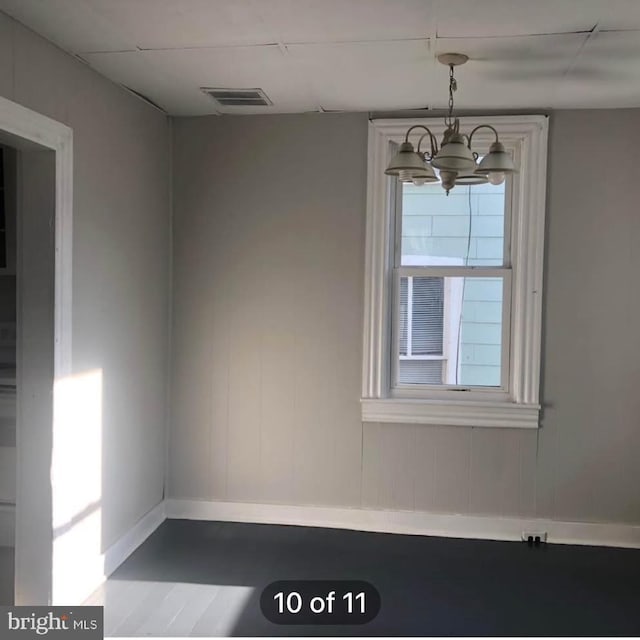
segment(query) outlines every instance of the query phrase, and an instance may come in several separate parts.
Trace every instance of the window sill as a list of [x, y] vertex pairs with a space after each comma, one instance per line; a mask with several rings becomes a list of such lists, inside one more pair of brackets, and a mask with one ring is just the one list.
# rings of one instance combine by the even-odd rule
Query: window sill
[[539, 427], [540, 406], [533, 404], [520, 404], [512, 402], [495, 402], [483, 401], [406, 399], [390, 398], [378, 399], [362, 398], [362, 422], [376, 422], [422, 424], [449, 426], [520, 428], [535, 429]]

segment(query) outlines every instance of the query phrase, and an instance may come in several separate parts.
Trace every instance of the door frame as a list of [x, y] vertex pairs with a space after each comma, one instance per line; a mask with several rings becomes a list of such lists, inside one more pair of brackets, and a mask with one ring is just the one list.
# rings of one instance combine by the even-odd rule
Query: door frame
[[[51, 382], [52, 414], [53, 418], [48, 439], [53, 442], [55, 434], [61, 430], [63, 417], [60, 407], [60, 394], [57, 390], [57, 383], [72, 374], [72, 281], [73, 197], [73, 130], [65, 125], [5, 98], [0, 97], [0, 132], [15, 142], [15, 146], [25, 145], [55, 152], [54, 294], [54, 347], [53, 378]], [[61, 558], [56, 559], [53, 525], [55, 521], [56, 507], [64, 502], [64, 496], [56, 495], [56, 479], [50, 474], [50, 486], [29, 486], [27, 494], [30, 498], [24, 501], [19, 498], [25, 494], [20, 485], [29, 479], [26, 471], [33, 462], [28, 447], [17, 446], [17, 500], [15, 516], [16, 524], [16, 557], [15, 584], [16, 604], [55, 604], [64, 599], [64, 594], [55, 592], [56, 581], [52, 579], [58, 570], [63, 570]], [[16, 356], [17, 368], [17, 421], [16, 428], [18, 445], [20, 441], [21, 406], [28, 401], [20, 391], [22, 372], [22, 342], [18, 339]], [[33, 535], [33, 511], [44, 504], [51, 516], [50, 530]], [[50, 566], [32, 566], [28, 560], [31, 556], [42, 557], [43, 544], [49, 545], [45, 555], [51, 558]], [[53, 452], [49, 450], [49, 462]]]

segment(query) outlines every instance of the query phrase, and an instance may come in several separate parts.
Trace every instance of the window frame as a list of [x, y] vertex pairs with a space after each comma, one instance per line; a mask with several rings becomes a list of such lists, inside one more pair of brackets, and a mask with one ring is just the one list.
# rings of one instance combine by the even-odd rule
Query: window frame
[[[395, 311], [393, 277], [399, 239], [395, 210], [402, 191], [397, 180], [383, 174], [395, 144], [401, 143], [408, 128], [414, 125], [426, 125], [440, 138], [445, 125], [440, 118], [370, 120], [369, 127], [363, 351], [362, 420], [366, 422], [388, 422], [487, 427], [535, 428], [539, 426], [540, 402], [539, 397], [542, 321], [542, 306], [548, 119], [545, 115], [466, 117], [460, 119], [464, 131], [484, 123], [495, 126], [507, 150], [513, 152], [520, 172], [509, 182], [506, 198], [510, 196], [511, 212], [505, 228], [505, 243], [509, 242], [510, 269], [510, 317], [505, 303], [503, 322], [509, 321], [510, 349], [502, 355], [507, 368], [505, 388], [456, 387], [429, 389], [393, 389], [392, 381], [394, 341], [392, 315]], [[493, 141], [492, 132], [482, 129], [474, 135], [474, 148], [481, 151]]]

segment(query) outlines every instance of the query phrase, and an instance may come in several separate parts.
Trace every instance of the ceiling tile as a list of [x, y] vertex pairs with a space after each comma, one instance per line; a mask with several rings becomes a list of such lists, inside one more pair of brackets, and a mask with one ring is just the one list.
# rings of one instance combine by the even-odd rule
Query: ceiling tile
[[144, 49], [167, 48], [191, 48], [226, 45], [265, 44], [277, 42], [276, 32], [264, 17], [264, 8], [271, 3], [258, 0], [109, 0], [84, 0], [100, 15], [118, 29], [125, 28], [132, 32], [138, 47]]
[[429, 50], [429, 40], [404, 41], [331, 45], [301, 45], [288, 47], [289, 55], [298, 68], [300, 77], [306, 78], [310, 85], [316, 102], [326, 109], [335, 110], [370, 110], [373, 104], [375, 109], [422, 108], [429, 104], [433, 96], [434, 85], [431, 81], [435, 64]]
[[487, 37], [563, 33], [588, 30], [598, 23], [601, 28], [640, 28], [640, 2], [633, 0], [484, 0], [434, 0], [434, 7], [438, 37]]
[[[184, 50], [145, 51], [134, 53], [88, 54], [85, 59], [95, 68], [109, 77], [142, 93], [172, 114], [179, 115], [200, 115], [218, 112], [251, 113], [295, 112], [318, 110], [305, 79], [297, 77], [297, 71], [277, 45], [249, 47], [232, 47]], [[274, 104], [268, 107], [220, 108], [211, 98], [200, 91], [203, 86], [219, 88], [262, 88]]]
[[74, 0], [0, 0], [0, 9], [67, 51], [75, 53], [82, 51], [110, 51], [133, 50], [136, 45], [135, 38], [126, 27], [119, 27], [97, 13], [91, 3]]
[[0, 8], [66, 49], [76, 53], [133, 49], [178, 48], [277, 43], [322, 42], [411, 38], [423, 38], [434, 26], [431, 17], [431, 2], [422, 0], [75, 0], [0, 0]]
[[281, 43], [320, 43], [354, 41], [412, 39], [426, 38], [435, 27], [431, 0], [278, 0], [267, 2], [262, 2], [265, 20], [277, 28]]
[[601, 32], [590, 38], [564, 80], [562, 90], [557, 93], [555, 103], [560, 107], [570, 107], [578, 103], [586, 108], [632, 107], [640, 105], [640, 32], [629, 32], [605, 33]]
[[133, 32], [140, 48], [167, 48], [276, 43], [323, 42], [411, 38], [423, 38], [433, 25], [431, 18], [431, 2], [422, 0], [168, 0], [85, 0], [94, 10], [119, 28], [125, 27]]
[[[461, 108], [487, 108], [496, 109], [505, 108], [546, 107], [552, 104], [554, 94], [562, 84], [562, 79], [588, 37], [583, 34], [567, 34], [563, 35], [488, 39], [484, 38], [452, 39], [437, 39], [437, 53], [456, 51], [470, 55], [470, 61], [455, 71], [458, 82], [458, 90], [455, 103]], [[447, 102], [446, 77], [443, 72], [443, 86], [437, 106], [445, 107]]]

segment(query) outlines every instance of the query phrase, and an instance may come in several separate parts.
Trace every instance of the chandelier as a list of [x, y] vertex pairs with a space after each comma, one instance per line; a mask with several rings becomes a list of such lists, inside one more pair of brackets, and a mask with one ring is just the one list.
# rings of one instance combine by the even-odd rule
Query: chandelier
[[[492, 125], [482, 124], [474, 128], [468, 136], [459, 132], [459, 119], [454, 116], [454, 93], [457, 89], [457, 82], [454, 76], [454, 68], [468, 61], [468, 56], [456, 53], [440, 54], [437, 61], [449, 67], [449, 92], [448, 113], [444, 120], [446, 128], [439, 148], [435, 137], [428, 127], [421, 125], [412, 126], [407, 130], [404, 141], [386, 169], [385, 174], [398, 177], [402, 183], [412, 183], [418, 186], [439, 181], [448, 194], [455, 185], [470, 185], [488, 183], [498, 185], [504, 182], [506, 175], [517, 172], [512, 158], [499, 140], [498, 133]], [[475, 131], [488, 127], [495, 135], [495, 141], [490, 145], [489, 152], [479, 160], [479, 154], [471, 150], [471, 144]], [[410, 134], [417, 129], [427, 131], [419, 138], [416, 151], [409, 139]], [[428, 137], [430, 147], [429, 151], [421, 151], [422, 141]]]

